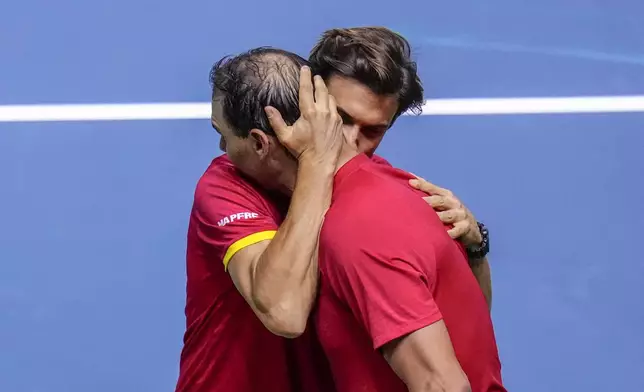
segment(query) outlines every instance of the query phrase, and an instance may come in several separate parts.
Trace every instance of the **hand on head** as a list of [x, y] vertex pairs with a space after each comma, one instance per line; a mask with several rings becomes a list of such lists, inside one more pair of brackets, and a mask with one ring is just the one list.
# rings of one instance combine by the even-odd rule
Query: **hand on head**
[[330, 95], [322, 78], [318, 75], [312, 78], [310, 68], [305, 66], [300, 70], [299, 98], [300, 118], [292, 125], [287, 125], [279, 111], [269, 106], [265, 108], [269, 121], [279, 140], [299, 161], [309, 160], [317, 164], [329, 164], [335, 166], [345, 144], [350, 144], [354, 149], [356, 145], [357, 132], [349, 130], [345, 132], [352, 132], [356, 134], [345, 134], [342, 124], [342, 120], [338, 113], [334, 97]]

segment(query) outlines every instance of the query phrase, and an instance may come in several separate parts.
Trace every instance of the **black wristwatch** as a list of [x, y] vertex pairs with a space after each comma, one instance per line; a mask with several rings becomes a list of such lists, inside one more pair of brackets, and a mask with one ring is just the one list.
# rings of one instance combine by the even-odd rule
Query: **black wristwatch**
[[466, 249], [467, 254], [470, 261], [474, 260], [474, 261], [483, 259], [489, 252], [489, 234], [488, 230], [484, 224], [480, 222], [477, 222], [482, 238], [482, 242], [477, 246], [468, 246]]

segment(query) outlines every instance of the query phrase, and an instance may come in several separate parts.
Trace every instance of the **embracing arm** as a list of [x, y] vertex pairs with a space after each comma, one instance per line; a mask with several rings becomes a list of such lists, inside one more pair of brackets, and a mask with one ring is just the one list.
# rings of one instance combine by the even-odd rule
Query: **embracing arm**
[[[482, 243], [483, 239], [478, 223], [471, 212], [464, 205], [451, 191], [437, 186], [422, 178], [418, 177], [409, 181], [411, 186], [430, 195], [423, 199], [436, 210], [439, 217], [443, 223], [452, 225], [448, 232], [452, 238], [459, 240], [465, 246], [477, 246]], [[477, 259], [470, 258], [469, 263], [471, 269], [484, 295], [489, 308], [491, 309], [492, 297], [492, 287], [490, 267], [487, 257]]]
[[231, 260], [230, 273], [238, 289], [262, 321], [273, 333], [287, 337], [295, 337], [304, 332], [317, 289], [318, 274], [317, 255], [319, 234], [325, 214], [330, 205], [333, 179], [343, 143], [342, 121], [338, 114], [334, 98], [328, 92], [322, 78], [316, 75], [312, 84], [310, 68], [302, 67], [300, 74], [299, 104], [301, 116], [292, 126], [288, 126], [275, 108], [267, 107], [266, 111], [269, 121], [279, 140], [299, 162], [297, 178], [287, 216], [272, 240], [263, 242], [236, 255], [237, 260]]
[[469, 264], [472, 271], [484, 295], [489, 309], [491, 310], [492, 302], [492, 289], [491, 272], [489, 263], [487, 257], [483, 257], [485, 258], [474, 260], [470, 260]]
[[288, 213], [272, 240], [261, 242], [243, 249], [236, 253], [230, 261], [229, 270], [235, 284], [265, 326], [274, 333], [286, 337], [296, 337], [304, 331], [317, 288], [318, 272], [317, 261], [318, 237], [325, 213], [330, 204], [333, 173], [334, 168], [328, 168], [303, 162], [300, 166], [297, 181]]

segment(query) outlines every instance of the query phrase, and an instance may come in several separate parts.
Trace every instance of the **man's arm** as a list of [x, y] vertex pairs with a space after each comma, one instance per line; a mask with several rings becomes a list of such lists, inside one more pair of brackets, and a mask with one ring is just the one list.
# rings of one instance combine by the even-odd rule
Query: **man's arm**
[[304, 67], [300, 71], [299, 102], [301, 116], [292, 126], [288, 126], [277, 109], [267, 107], [266, 111], [269, 121], [279, 140], [299, 162], [297, 179], [289, 210], [283, 223], [270, 243], [266, 241], [240, 251], [230, 261], [230, 273], [238, 289], [262, 321], [273, 333], [288, 337], [298, 336], [304, 331], [316, 292], [318, 276], [317, 249], [319, 234], [326, 211], [330, 204], [333, 178], [344, 141], [341, 118], [338, 114], [334, 98], [330, 95], [321, 77], [316, 75], [312, 84], [310, 68]]
[[231, 258], [229, 265], [229, 272], [237, 288], [267, 328], [277, 335], [288, 337], [296, 337], [304, 331], [316, 291], [318, 274], [317, 257], [318, 234], [324, 218], [324, 214], [330, 205], [333, 170], [325, 170], [324, 166], [310, 164], [305, 161], [300, 164], [297, 181], [287, 216], [272, 240], [258, 243], [242, 249]]
[[397, 375], [404, 381], [411, 392], [441, 392], [445, 391], [464, 392], [471, 392], [471, 388], [467, 377], [460, 367], [456, 358], [445, 323], [441, 320], [386, 344], [382, 349], [383, 355]]
[[[473, 215], [453, 193], [448, 190], [435, 185], [422, 178], [418, 177], [409, 181], [411, 186], [428, 194], [424, 199], [436, 210], [438, 215], [442, 222], [453, 226], [448, 232], [452, 238], [457, 239], [465, 246], [473, 245], [478, 246], [482, 241], [482, 236], [477, 222]], [[487, 257], [475, 260], [470, 260], [470, 267], [486, 299], [488, 306], [491, 310], [492, 298], [492, 287], [490, 267]]]
[[487, 257], [477, 260], [470, 260], [469, 264], [472, 271], [486, 299], [487, 304], [489, 309], [491, 310], [492, 302], [492, 289], [491, 272], [489, 263]]

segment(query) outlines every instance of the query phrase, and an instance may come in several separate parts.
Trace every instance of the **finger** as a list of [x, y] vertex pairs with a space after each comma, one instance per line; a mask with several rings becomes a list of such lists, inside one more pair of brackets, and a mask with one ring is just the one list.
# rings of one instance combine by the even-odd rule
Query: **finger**
[[287, 135], [289, 131], [289, 127], [288, 126], [283, 119], [280, 112], [276, 109], [270, 106], [265, 107], [265, 109], [268, 119], [268, 120], [273, 130], [280, 141], [282, 141]]
[[315, 101], [317, 106], [322, 109], [325, 110], [329, 109], [329, 97], [328, 90], [321, 76], [315, 75], [314, 79], [315, 95]]
[[454, 223], [462, 221], [466, 219], [467, 215], [464, 210], [460, 209], [449, 209], [451, 210], [437, 212], [437, 214], [443, 223]]
[[301, 113], [304, 114], [313, 110], [314, 110], [313, 86], [311, 78], [311, 71], [309, 67], [303, 66], [300, 72], [299, 97], [299, 104]]
[[416, 189], [420, 190], [426, 193], [434, 195], [447, 195], [449, 191], [445, 189], [431, 183], [423, 178], [417, 177], [418, 178], [409, 180], [409, 184]]
[[452, 239], [457, 239], [465, 235], [469, 232], [470, 228], [469, 224], [465, 221], [461, 221], [454, 224], [453, 228], [449, 229], [448, 233]]
[[452, 209], [458, 208], [458, 204], [455, 203], [453, 199], [444, 196], [436, 195], [430, 196], [422, 198], [433, 208], [438, 211], [444, 211]]

